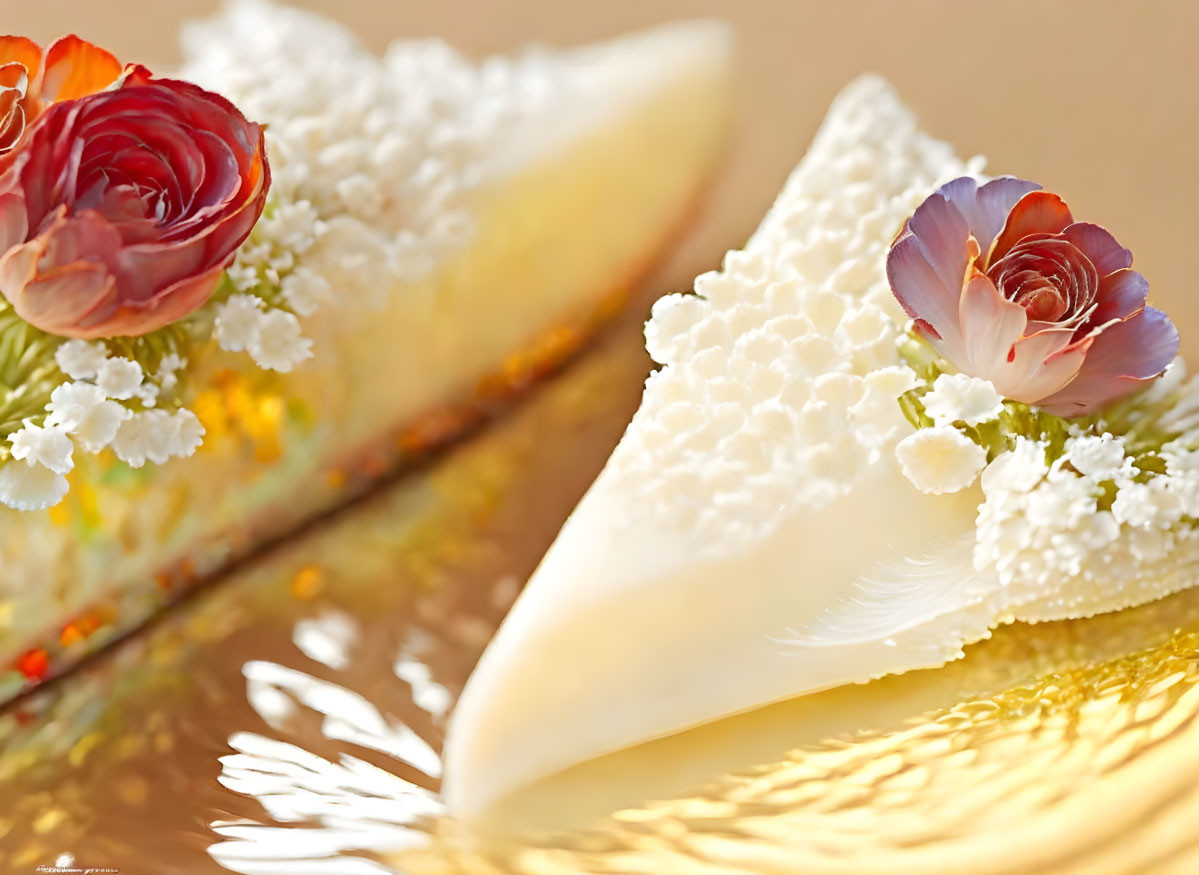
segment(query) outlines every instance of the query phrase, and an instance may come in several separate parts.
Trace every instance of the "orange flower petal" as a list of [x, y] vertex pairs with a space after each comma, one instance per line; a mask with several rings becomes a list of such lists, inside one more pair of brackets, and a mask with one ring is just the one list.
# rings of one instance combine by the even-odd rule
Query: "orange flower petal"
[[0, 64], [15, 63], [21, 64], [28, 72], [29, 80], [33, 80], [38, 72], [42, 57], [42, 52], [38, 44], [25, 37], [8, 35], [0, 35]]
[[987, 260], [987, 269], [1001, 259], [1017, 243], [1025, 236], [1035, 233], [1060, 233], [1074, 221], [1067, 205], [1058, 195], [1039, 190], [1028, 193], [1018, 201], [1009, 214], [1004, 227], [994, 242]]
[[0, 62], [0, 89], [19, 91], [22, 98], [27, 91], [30, 78], [27, 68], [19, 62]]
[[16, 145], [25, 129], [25, 115], [23, 107], [15, 100], [15, 92], [6, 93], [0, 90], [0, 153], [6, 153]]
[[110, 53], [74, 35], [68, 35], [57, 40], [48, 47], [41, 81], [40, 98], [47, 103], [76, 98], [104, 90], [120, 77], [122, 69], [120, 62]]

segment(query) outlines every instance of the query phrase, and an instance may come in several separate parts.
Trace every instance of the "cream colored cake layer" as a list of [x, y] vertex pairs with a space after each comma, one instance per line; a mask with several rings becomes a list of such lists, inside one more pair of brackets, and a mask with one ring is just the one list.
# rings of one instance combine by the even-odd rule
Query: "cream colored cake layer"
[[[435, 440], [454, 429], [453, 406], [526, 377], [538, 358], [579, 341], [578, 335], [636, 279], [689, 214], [722, 147], [728, 112], [728, 39], [719, 25], [700, 23], [662, 29], [568, 55], [568, 67], [598, 99], [575, 110], [527, 118], [498, 144], [488, 179], [471, 193], [467, 204], [475, 228], [466, 244], [419, 284], [386, 290], [381, 305], [327, 306], [303, 325], [314, 342], [314, 358], [289, 374], [266, 374], [243, 357], [211, 348], [193, 366], [196, 389], [191, 404], [208, 430], [204, 445], [194, 457], [136, 471], [106, 456], [77, 465], [66, 502], [49, 512], [0, 512], [0, 662], [10, 666], [31, 648], [49, 648], [54, 670], [106, 635], [140, 622], [172, 590], [341, 501], [359, 484], [383, 472], [397, 451]], [[337, 246], [336, 233], [317, 245]]]

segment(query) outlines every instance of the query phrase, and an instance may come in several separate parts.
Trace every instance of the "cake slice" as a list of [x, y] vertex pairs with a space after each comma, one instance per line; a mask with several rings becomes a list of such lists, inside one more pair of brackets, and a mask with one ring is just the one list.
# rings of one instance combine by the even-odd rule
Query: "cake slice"
[[[646, 330], [649, 351], [664, 367], [649, 378], [640, 408], [603, 472], [567, 522], [477, 666], [452, 717], [446, 748], [446, 802], [463, 817], [480, 817], [518, 788], [585, 760], [804, 693], [946, 663], [1000, 622], [1080, 617], [1144, 602], [1191, 584], [1199, 555], [1193, 520], [1199, 466], [1196, 388], [1180, 385], [1181, 364], [1153, 383], [1178, 346], [1177, 334], [1144, 302], [1145, 284], [1127, 269], [1132, 256], [1096, 225], [1072, 225], [1103, 270], [1069, 250], [1093, 303], [1083, 298], [1080, 319], [1097, 313], [1093, 277], [1110, 272], [1132, 292], [1102, 328], [1120, 332], [1121, 318], [1150, 320], [1162, 339], [1141, 373], [1119, 369], [1147, 345], [1102, 350], [1078, 376], [1073, 399], [1055, 382], [1029, 398], [1023, 377], [1062, 362], [1060, 357], [1025, 363], [1019, 344], [1055, 336], [1030, 329], [1001, 345], [1004, 318], [1025, 318], [1019, 295], [996, 302], [965, 351], [954, 348], [958, 287], [968, 278], [971, 295], [1006, 277], [967, 268], [1011, 246], [1029, 210], [1012, 206], [1038, 186], [1007, 177], [983, 189], [979, 161], [964, 162], [922, 131], [885, 82], [867, 76], [840, 94], [807, 154], [748, 244], [696, 281], [695, 293], [659, 300]], [[901, 306], [894, 252], [913, 252], [920, 282]], [[995, 384], [953, 366], [997, 348]], [[1146, 383], [1150, 388], [1099, 409], [1075, 410], [1099, 390], [1125, 393]], [[1037, 191], [1029, 204], [1068, 225], [1065, 204]], [[1057, 294], [1028, 262], [1012, 277], [1040, 293]], [[1027, 245], [1067, 246], [1043, 233]], [[938, 237], [931, 210], [946, 218]]]
[[[377, 59], [339, 26], [309, 13], [248, 1], [186, 31], [183, 77], [227, 98], [264, 129], [272, 180], [265, 211], [210, 302], [194, 314], [147, 337], [73, 340], [38, 334], [6, 315], [51, 358], [38, 374], [48, 388], [76, 378], [138, 408], [106, 450], [85, 454], [79, 441], [63, 498], [49, 472], [42, 481], [10, 482], [6, 500], [26, 509], [0, 509], [0, 652], [0, 698], [51, 675], [237, 557], [343, 502], [407, 458], [455, 436], [493, 404], [561, 361], [610, 315], [692, 213], [722, 149], [727, 125], [729, 38], [722, 25], [704, 22], [673, 25], [575, 50], [535, 50], [473, 64], [439, 41], [400, 41]], [[154, 432], [165, 423], [185, 423], [187, 435]], [[171, 420], [172, 404], [187, 415]]]

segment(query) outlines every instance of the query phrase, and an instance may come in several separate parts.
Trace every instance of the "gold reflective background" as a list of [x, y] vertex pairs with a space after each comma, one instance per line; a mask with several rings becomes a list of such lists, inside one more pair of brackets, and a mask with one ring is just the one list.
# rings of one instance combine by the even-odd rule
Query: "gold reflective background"
[[[562, 376], [539, 389], [502, 421], [370, 501], [209, 589], [74, 674], [0, 713], [0, 873], [27, 873], [70, 852], [78, 864], [156, 875], [220, 872], [208, 846], [223, 839], [248, 842], [225, 853], [258, 856], [276, 872], [540, 873], [919, 872], [1192, 872], [1199, 868], [1199, 668], [1199, 596], [1194, 591], [1141, 609], [1090, 621], [1005, 628], [953, 666], [797, 700], [578, 768], [523, 795], [493, 837], [470, 836], [435, 811], [436, 763], [422, 751], [441, 747], [444, 713], [512, 598], [603, 461], [635, 406], [646, 368], [637, 323], [651, 297], [683, 286], [751, 232], [841, 84], [866, 68], [888, 75], [934, 133], [991, 159], [991, 170], [1029, 175], [1068, 197], [1080, 217], [1105, 223], [1132, 249], [1157, 302], [1175, 315], [1191, 358], [1199, 356], [1199, 304], [1190, 291], [1199, 179], [1192, 169], [1199, 135], [1199, 4], [1177, 3], [773, 2], [403, 2], [303, 3], [332, 11], [378, 49], [392, 36], [442, 35], [471, 52], [501, 50], [530, 40], [575, 43], [673, 17], [719, 14], [738, 28], [740, 125], [730, 162], [693, 234], [645, 290], [629, 319]], [[78, 1], [6, 7], [3, 28], [44, 39], [72, 29], [132, 59], [163, 65], [174, 59], [177, 22], [216, 7], [215, 2]], [[313, 628], [344, 648], [313, 647]]]

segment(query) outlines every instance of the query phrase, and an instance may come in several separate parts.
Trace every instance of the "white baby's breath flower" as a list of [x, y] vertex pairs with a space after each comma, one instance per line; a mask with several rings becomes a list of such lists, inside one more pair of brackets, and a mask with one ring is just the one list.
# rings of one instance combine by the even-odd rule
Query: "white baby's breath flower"
[[229, 267], [226, 272], [234, 287], [240, 292], [245, 292], [257, 285], [261, 281], [260, 268], [242, 263], [240, 259]]
[[258, 336], [263, 304], [260, 298], [244, 294], [235, 294], [219, 305], [215, 319], [215, 334], [220, 347], [225, 350], [235, 352], [246, 350]]
[[1034, 528], [1047, 532], [1072, 530], [1087, 515], [1096, 510], [1096, 498], [1094, 486], [1091, 482], [1070, 472], [1055, 468], [1048, 477], [1029, 493], [1026, 508], [1027, 519]]
[[186, 361], [176, 353], [169, 353], [160, 360], [155, 376], [161, 391], [170, 391], [178, 382], [178, 372], [185, 367]]
[[289, 272], [295, 267], [296, 261], [295, 253], [291, 250], [285, 249], [276, 251], [269, 262], [268, 269], [273, 272], [276, 278], [281, 274]]
[[269, 242], [261, 242], [251, 245], [247, 244], [241, 248], [237, 254], [237, 262], [246, 265], [261, 268], [267, 265], [272, 255], [272, 247]]
[[1170, 479], [1179, 498], [1182, 513], [1186, 516], [1199, 518], [1199, 476], [1191, 473], [1180, 476], [1171, 475]]
[[939, 494], [957, 492], [971, 485], [986, 464], [986, 452], [952, 427], [944, 426], [918, 430], [898, 443], [895, 452], [905, 476], [920, 491], [931, 494]]
[[59, 425], [69, 432], [78, 427], [100, 404], [104, 403], [107, 397], [103, 390], [95, 384], [81, 381], [62, 383], [52, 391], [50, 403], [46, 407], [48, 414], [45, 425]]
[[108, 398], [124, 400], [134, 397], [144, 378], [142, 367], [138, 362], [125, 358], [113, 357], [105, 360], [98, 369], [96, 381]]
[[93, 410], [91, 414], [72, 431], [73, 438], [88, 452], [96, 452], [108, 446], [114, 438], [121, 423], [132, 415], [126, 407], [114, 401], [104, 401]]
[[46, 421], [47, 425], [58, 426], [71, 435], [87, 452], [97, 452], [112, 441], [121, 422], [130, 416], [130, 411], [119, 403], [106, 399], [104, 391], [94, 384], [79, 381], [60, 385], [53, 391]]
[[325, 278], [305, 268], [298, 268], [282, 280], [282, 292], [285, 299], [299, 316], [309, 316], [332, 300], [332, 289]]
[[1121, 486], [1112, 505], [1111, 511], [1118, 522], [1135, 527], [1171, 528], [1183, 515], [1183, 503], [1178, 492], [1172, 486], [1168, 478], [1158, 478], [1146, 483], [1129, 483]]
[[139, 468], [149, 461], [160, 463], [170, 457], [168, 430], [163, 428], [168, 415], [162, 410], [150, 410], [136, 413], [122, 422], [112, 443], [112, 447], [118, 457], [131, 467]]
[[186, 361], [176, 353], [168, 353], [162, 357], [159, 363], [157, 371], [158, 375], [174, 374], [184, 367]]
[[1091, 550], [1098, 550], [1116, 541], [1120, 533], [1120, 526], [1110, 511], [1099, 511], [1086, 514], [1079, 522], [1077, 529], [1078, 534], [1082, 542]]
[[160, 392], [160, 387], [152, 383], [146, 382], [139, 387], [136, 394], [137, 397], [145, 407], [151, 408], [156, 406], [158, 397]]
[[76, 380], [94, 378], [107, 357], [107, 351], [103, 344], [77, 339], [72, 339], [62, 344], [55, 352], [55, 360], [60, 370], [69, 377]]
[[151, 409], [134, 414], [121, 425], [112, 444], [117, 456], [132, 467], [142, 467], [147, 461], [161, 465], [173, 457], [190, 456], [201, 443], [205, 429], [191, 410], [181, 409], [171, 413], [158, 409]]
[[1168, 473], [1172, 476], [1199, 475], [1199, 452], [1189, 450], [1182, 441], [1172, 441], [1164, 445], [1159, 454], [1166, 463]]
[[59, 426], [40, 426], [28, 424], [10, 436], [11, 454], [14, 459], [25, 460], [30, 464], [38, 464], [58, 474], [65, 474], [73, 468], [73, 445], [65, 430]]
[[963, 374], [942, 374], [936, 380], [932, 390], [922, 398], [926, 412], [938, 427], [960, 421], [971, 426], [995, 419], [1003, 410], [1003, 399], [990, 381]]
[[1038, 485], [1048, 472], [1045, 444], [1018, 435], [1013, 449], [999, 455], [990, 463], [982, 474], [981, 483], [984, 493], [989, 496], [1004, 491], [1019, 493], [1028, 492]]
[[267, 312], [260, 317], [258, 333], [249, 346], [250, 354], [261, 367], [282, 372], [290, 371], [301, 362], [312, 356], [311, 339], [302, 336], [300, 323], [293, 313], [275, 309]]
[[69, 485], [66, 477], [39, 464], [15, 461], [0, 466], [0, 503], [19, 511], [43, 510], [59, 503], [68, 491]]
[[1097, 481], [1111, 480], [1128, 473], [1131, 461], [1126, 465], [1123, 444], [1110, 434], [1100, 435], [1085, 435], [1069, 438], [1065, 446], [1065, 454], [1070, 464], [1082, 474]]
[[321, 231], [321, 226], [316, 208], [306, 199], [289, 203], [280, 203], [270, 216], [262, 219], [259, 225], [259, 231], [285, 249], [295, 253], [300, 254], [310, 248]]
[[172, 416], [172, 435], [171, 454], [176, 457], [190, 457], [201, 444], [205, 430], [197, 416], [190, 410], [184, 408], [176, 411]]

